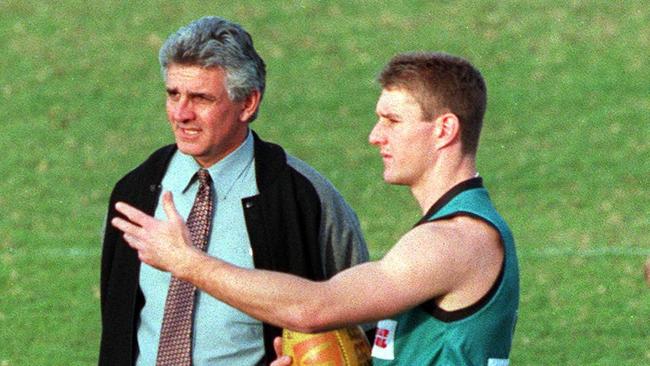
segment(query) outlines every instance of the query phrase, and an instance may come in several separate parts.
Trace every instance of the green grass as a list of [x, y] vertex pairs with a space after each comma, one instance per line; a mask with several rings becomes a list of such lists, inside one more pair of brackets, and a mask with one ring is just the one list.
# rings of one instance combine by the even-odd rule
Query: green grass
[[650, 195], [646, 194], [650, 173], [650, 99], [649, 88], [650, 12], [642, 1], [573, 1], [563, 5], [550, 1], [409, 2], [350, 1], [257, 1], [209, 5], [151, 1], [144, 5], [119, 2], [56, 2], [0, 0], [0, 177], [0, 365], [88, 365], [96, 363], [99, 332], [98, 280], [101, 231], [108, 195], [114, 182], [157, 147], [171, 141], [163, 110], [164, 98], [156, 54], [163, 39], [180, 26], [204, 14], [220, 14], [247, 27], [268, 66], [268, 87], [260, 116], [253, 126], [264, 138], [279, 142], [328, 176], [358, 212], [374, 257], [380, 256], [418, 217], [418, 211], [407, 190], [381, 182], [381, 161], [366, 139], [375, 119], [374, 106], [379, 90], [373, 79], [394, 53], [412, 50], [441, 50], [467, 57], [484, 72], [489, 87], [489, 105], [478, 165], [496, 204], [513, 227], [521, 257], [522, 299], [512, 356], [515, 365], [637, 365], [650, 363], [650, 293], [642, 280], [642, 263], [650, 252]]

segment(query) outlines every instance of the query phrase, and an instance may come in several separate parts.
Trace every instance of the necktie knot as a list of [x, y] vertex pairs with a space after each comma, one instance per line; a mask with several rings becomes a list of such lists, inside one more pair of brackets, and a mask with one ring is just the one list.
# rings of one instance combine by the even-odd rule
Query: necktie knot
[[211, 177], [209, 173], [206, 169], [202, 168], [198, 170], [196, 174], [201, 186], [205, 185], [209, 185], [211, 181]]

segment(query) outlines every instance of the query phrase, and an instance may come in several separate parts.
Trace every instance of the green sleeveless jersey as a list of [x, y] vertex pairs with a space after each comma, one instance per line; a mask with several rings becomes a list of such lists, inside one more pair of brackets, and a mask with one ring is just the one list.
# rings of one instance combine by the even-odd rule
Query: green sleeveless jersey
[[474, 365], [505, 366], [509, 365], [509, 354], [513, 337], [519, 300], [519, 281], [518, 266], [513, 237], [507, 225], [492, 205], [488, 193], [483, 187], [481, 178], [473, 178], [456, 186], [440, 198], [418, 224], [448, 218], [459, 215], [468, 215], [484, 220], [497, 229], [501, 237], [505, 255], [500, 275], [490, 291], [480, 300], [467, 308], [451, 312], [447, 312], [437, 307], [433, 300], [389, 319], [379, 322], [372, 352], [374, 365]]

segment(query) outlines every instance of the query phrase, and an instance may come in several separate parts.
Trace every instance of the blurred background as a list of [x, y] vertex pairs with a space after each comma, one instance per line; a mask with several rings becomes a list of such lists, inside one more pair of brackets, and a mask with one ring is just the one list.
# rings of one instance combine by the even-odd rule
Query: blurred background
[[173, 142], [164, 113], [164, 89], [156, 56], [163, 40], [181, 26], [203, 15], [220, 15], [241, 24], [252, 34], [256, 48], [267, 63], [267, 89], [258, 120], [251, 125], [263, 138], [282, 144], [287, 150], [318, 169], [334, 183], [358, 213], [374, 259], [380, 256], [419, 219], [420, 212], [407, 189], [383, 184], [381, 158], [366, 138], [375, 121], [374, 106], [380, 91], [374, 78], [395, 53], [417, 50], [440, 50], [467, 58], [484, 74], [490, 94], [478, 161], [479, 170], [499, 210], [510, 223], [517, 241], [521, 271], [521, 306], [511, 358], [514, 365], [650, 365], [650, 291], [643, 281], [643, 263], [650, 254], [650, 198], [647, 187], [650, 176], [650, 8], [642, 1], [413, 1], [407, 2], [369, 1], [121, 2], [0, 0], [0, 361], [0, 365], [96, 365], [100, 329], [98, 284], [102, 229], [108, 197], [114, 183], [158, 147]]

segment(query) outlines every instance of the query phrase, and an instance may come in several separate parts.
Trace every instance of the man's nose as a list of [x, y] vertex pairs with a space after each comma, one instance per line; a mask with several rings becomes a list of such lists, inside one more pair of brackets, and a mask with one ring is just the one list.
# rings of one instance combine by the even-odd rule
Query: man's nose
[[383, 134], [381, 130], [381, 127], [379, 122], [377, 122], [371, 131], [368, 138], [369, 143], [373, 145], [379, 145], [385, 142], [385, 139]]
[[188, 98], [182, 98], [174, 105], [173, 115], [174, 119], [178, 122], [184, 122], [189, 121], [194, 119], [194, 112], [191, 103]]

